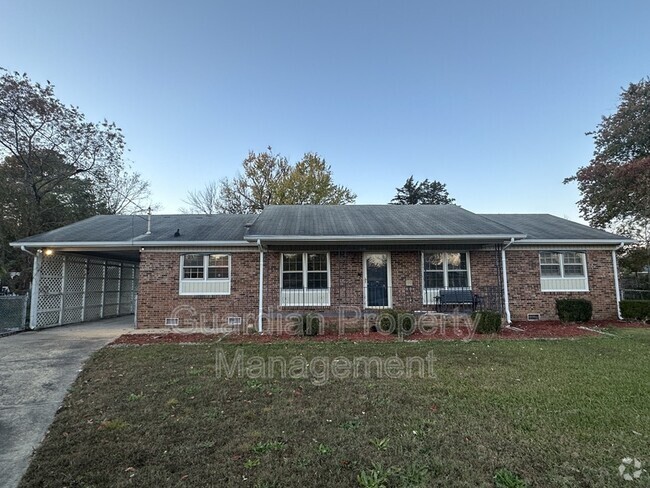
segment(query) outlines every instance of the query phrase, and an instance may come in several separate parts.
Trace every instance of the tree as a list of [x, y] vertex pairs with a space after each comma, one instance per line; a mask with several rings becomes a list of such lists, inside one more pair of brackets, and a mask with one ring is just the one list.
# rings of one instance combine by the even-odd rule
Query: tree
[[182, 200], [190, 207], [178, 209], [183, 213], [194, 213], [210, 215], [214, 214], [221, 213], [219, 184], [215, 181], [210, 181], [201, 189], [188, 191], [186, 199]]
[[422, 205], [420, 204], [433, 205], [452, 204], [455, 200], [450, 197], [445, 184], [435, 180], [431, 181], [427, 179], [421, 182], [415, 181], [411, 175], [402, 187], [396, 189], [397, 193], [390, 203], [398, 205]]
[[7, 244], [16, 239], [55, 228], [100, 213], [129, 212], [139, 208], [139, 202], [149, 198], [149, 185], [139, 174], [130, 172], [123, 158], [125, 143], [121, 130], [115, 124], [104, 121], [99, 123], [89, 122], [77, 107], [64, 105], [54, 94], [54, 87], [49, 81], [44, 85], [32, 81], [26, 76], [0, 69], [0, 167], [0, 268], [7, 270], [28, 271], [29, 263], [25, 254], [10, 248]]
[[180, 211], [210, 214], [217, 213], [259, 213], [265, 206], [273, 204], [344, 204], [353, 202], [357, 196], [345, 187], [334, 184], [331, 168], [317, 153], [306, 153], [300, 161], [293, 165], [284, 157], [273, 152], [270, 146], [266, 151], [258, 153], [251, 151], [242, 164], [242, 171], [232, 179], [226, 178], [218, 182], [208, 182], [203, 189], [190, 191], [184, 201], [190, 207]]
[[140, 173], [114, 167], [108, 167], [97, 173], [93, 179], [93, 191], [95, 198], [102, 204], [102, 213], [109, 214], [130, 214], [143, 212], [145, 208], [157, 209], [159, 205], [151, 202], [151, 190], [149, 181], [145, 180]]
[[357, 196], [347, 188], [341, 185], [336, 185], [333, 181], [331, 166], [327, 165], [326, 161], [315, 153], [305, 153], [302, 159], [293, 166], [284, 179], [280, 180], [276, 189], [276, 204], [299, 204], [336, 205], [353, 203]]
[[632, 83], [622, 91], [616, 113], [608, 116], [603, 116], [595, 131], [586, 134], [593, 137], [595, 146], [592, 158], [587, 166], [579, 168], [575, 175], [564, 180], [565, 183], [576, 181], [581, 196], [578, 205], [582, 217], [595, 227], [607, 227], [619, 232], [634, 236], [642, 241], [642, 247], [649, 248], [648, 231], [650, 224], [650, 79], [644, 79], [637, 83]]

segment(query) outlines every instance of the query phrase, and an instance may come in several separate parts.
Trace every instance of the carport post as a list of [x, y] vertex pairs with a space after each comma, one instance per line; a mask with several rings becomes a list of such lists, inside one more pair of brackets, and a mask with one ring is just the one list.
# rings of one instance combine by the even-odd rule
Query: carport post
[[40, 285], [42, 258], [42, 251], [38, 250], [34, 255], [33, 270], [33, 276], [31, 288], [30, 317], [29, 328], [33, 330], [37, 328], [38, 308], [38, 301]]

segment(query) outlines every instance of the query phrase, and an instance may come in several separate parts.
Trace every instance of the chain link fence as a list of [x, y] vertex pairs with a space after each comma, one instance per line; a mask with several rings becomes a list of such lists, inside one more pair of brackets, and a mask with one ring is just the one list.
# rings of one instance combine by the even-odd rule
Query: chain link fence
[[636, 289], [622, 289], [622, 300], [650, 300], [650, 290]]
[[15, 332], [26, 329], [27, 310], [29, 299], [29, 295], [19, 295], [17, 296], [0, 296], [0, 334]]

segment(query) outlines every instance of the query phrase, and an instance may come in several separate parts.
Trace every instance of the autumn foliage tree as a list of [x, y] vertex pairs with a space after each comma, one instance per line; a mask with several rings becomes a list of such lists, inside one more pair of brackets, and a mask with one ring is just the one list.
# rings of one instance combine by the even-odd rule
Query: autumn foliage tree
[[639, 253], [646, 256], [645, 263], [650, 265], [650, 150], [650, 79], [644, 79], [637, 83], [632, 83], [622, 91], [617, 111], [612, 115], [604, 116], [594, 132], [587, 133], [594, 138], [594, 154], [588, 165], [580, 168], [574, 176], [566, 179], [565, 183], [576, 181], [581, 195], [578, 204], [582, 217], [595, 227], [608, 227], [620, 232], [633, 236], [642, 242], [641, 249], [637, 248], [633, 252], [637, 257], [636, 262], [644, 262], [638, 259]]
[[292, 165], [287, 158], [275, 152], [270, 147], [259, 153], [251, 151], [243, 161], [241, 170], [233, 179], [225, 178], [219, 182], [209, 182], [201, 189], [190, 191], [184, 201], [190, 207], [180, 210], [187, 212], [211, 214], [216, 213], [259, 213], [266, 205], [297, 204], [342, 204], [353, 203], [356, 197], [348, 188], [334, 183], [331, 167], [317, 153], [305, 153], [301, 160]]
[[0, 275], [9, 271], [26, 271], [23, 276], [30, 276], [27, 256], [9, 247], [9, 242], [23, 237], [52, 229], [100, 213], [128, 213], [139, 209], [139, 203], [149, 199], [149, 185], [139, 174], [130, 172], [124, 158], [125, 142], [121, 130], [113, 122], [89, 122], [79, 108], [63, 104], [55, 95], [53, 86], [49, 81], [44, 85], [34, 82], [26, 75], [0, 70]]

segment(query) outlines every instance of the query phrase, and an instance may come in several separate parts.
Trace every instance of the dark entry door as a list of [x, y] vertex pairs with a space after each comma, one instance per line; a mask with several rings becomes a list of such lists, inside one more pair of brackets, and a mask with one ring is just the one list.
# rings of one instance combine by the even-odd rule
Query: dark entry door
[[388, 307], [390, 303], [389, 268], [389, 257], [387, 253], [366, 253], [364, 256], [364, 262], [366, 282], [366, 307]]

